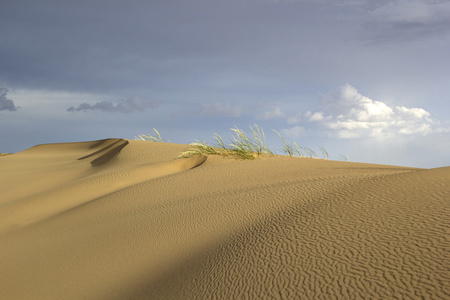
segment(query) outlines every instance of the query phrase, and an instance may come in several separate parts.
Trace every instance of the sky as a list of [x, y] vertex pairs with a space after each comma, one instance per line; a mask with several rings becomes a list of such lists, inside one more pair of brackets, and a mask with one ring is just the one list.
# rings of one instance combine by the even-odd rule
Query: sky
[[264, 130], [268, 144], [277, 152], [282, 143], [275, 130], [281, 133], [286, 140], [317, 150], [323, 145], [331, 159], [426, 168], [450, 166], [450, 7], [450, 0], [157, 0], [147, 1], [81, 0], [75, 1], [3, 0], [0, 5], [0, 152], [16, 153], [38, 144], [87, 141], [113, 137], [131, 139], [157, 129], [165, 141], [186, 144], [202, 139], [212, 143], [215, 132], [227, 139], [234, 125], [249, 132], [254, 123]]

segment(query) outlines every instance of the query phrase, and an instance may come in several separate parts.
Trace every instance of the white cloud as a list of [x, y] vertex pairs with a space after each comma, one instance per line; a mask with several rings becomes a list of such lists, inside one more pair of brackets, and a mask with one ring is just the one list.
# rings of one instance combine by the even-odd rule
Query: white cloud
[[213, 102], [215, 103], [203, 103], [201, 108], [199, 111], [193, 112], [191, 113], [193, 114], [210, 117], [211, 116], [219, 116], [238, 117], [242, 115], [245, 111], [245, 109], [241, 106], [237, 105], [233, 105], [229, 103], [217, 102]]
[[[393, 109], [384, 103], [380, 101], [373, 100], [360, 94], [351, 84], [346, 84], [327, 94], [319, 96], [319, 101], [324, 111], [319, 111], [313, 113], [309, 111], [304, 114], [304, 122], [308, 121], [317, 124], [314, 129], [327, 132], [331, 136], [341, 138], [353, 138], [372, 137], [377, 138], [401, 136], [402, 135], [419, 135], [423, 136], [433, 133], [444, 132], [448, 132], [450, 129], [441, 126], [439, 121], [432, 119], [429, 112], [421, 108], [409, 108], [402, 106], [397, 106]], [[293, 120], [298, 120], [298, 115], [288, 118], [288, 123]], [[296, 127], [290, 129], [293, 133], [297, 131]]]
[[354, 87], [347, 83], [347, 84], [328, 94], [319, 96], [321, 105], [331, 113], [340, 115], [340, 118], [346, 117], [346, 118], [364, 122], [377, 121], [381, 121], [391, 117], [393, 113], [392, 109], [382, 102], [372, 100], [358, 93], [358, 91]]
[[308, 110], [306, 114], [305, 112], [305, 116], [309, 122], [319, 122], [325, 120], [331, 120], [332, 117], [330, 116], [324, 116], [324, 113], [320, 111], [319, 112], [315, 112], [313, 113], [309, 111]]
[[416, 119], [428, 119], [430, 115], [430, 113], [420, 108], [411, 108], [409, 109], [403, 106], [396, 106], [396, 110], [405, 118]]
[[436, 132], [446, 131], [446, 129], [439, 126], [439, 122], [434, 120], [430, 118], [430, 113], [421, 108], [408, 108], [401, 106], [396, 106], [397, 116], [395, 125], [399, 128], [399, 133], [407, 135], [417, 134], [427, 135], [431, 133]]
[[324, 119], [324, 117], [323, 112], [316, 112], [312, 114], [309, 120], [310, 121], [314, 122], [317, 121], [323, 121]]

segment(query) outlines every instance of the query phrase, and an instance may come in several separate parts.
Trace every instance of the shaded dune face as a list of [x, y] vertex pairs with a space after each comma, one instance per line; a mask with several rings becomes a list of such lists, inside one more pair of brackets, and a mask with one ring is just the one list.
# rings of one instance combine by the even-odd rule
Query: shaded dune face
[[199, 157], [150, 163], [141, 162], [141, 165], [129, 169], [121, 165], [117, 157], [121, 150], [128, 145], [129, 141], [122, 139], [106, 139], [98, 141], [74, 143], [38, 145], [19, 153], [2, 158], [0, 178], [2, 195], [0, 202], [0, 233], [41, 221], [45, 219], [93, 200], [102, 196], [139, 183], [178, 172], [184, 171], [199, 165], [205, 161], [207, 157]]
[[173, 160], [187, 145], [108, 139], [94, 142], [42, 145], [0, 159], [0, 299], [392, 299], [399, 298], [450, 299], [450, 167], [426, 170], [413, 168], [277, 156], [245, 161], [215, 156]]
[[95, 149], [99, 148], [99, 149], [89, 154], [82, 157], [78, 158], [78, 160], [89, 159], [92, 166], [98, 166], [103, 164], [109, 161], [123, 149], [129, 142], [125, 140], [121, 139], [109, 139], [105, 140], [101, 140], [89, 146], [89, 149]]

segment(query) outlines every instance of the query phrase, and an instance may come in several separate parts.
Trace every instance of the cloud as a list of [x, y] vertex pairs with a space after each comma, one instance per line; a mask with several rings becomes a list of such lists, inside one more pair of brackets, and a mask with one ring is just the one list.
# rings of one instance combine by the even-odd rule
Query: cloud
[[324, 116], [324, 113], [322, 112], [315, 112], [313, 113], [309, 111], [307, 111], [304, 115], [305, 118], [310, 122], [318, 122], [326, 120], [330, 120], [333, 118], [330, 116]]
[[199, 109], [201, 110], [191, 112], [191, 114], [210, 117], [213, 116], [221, 116], [236, 117], [240, 117], [245, 111], [245, 109], [241, 106], [237, 105], [233, 105], [229, 103], [217, 102], [213, 102], [215, 103], [203, 103], [201, 108]]
[[323, 121], [324, 117], [323, 112], [316, 112], [312, 114], [311, 115], [309, 119], [309, 121], [315, 122], [316, 121]]
[[391, 117], [394, 111], [384, 103], [379, 101], [372, 100], [358, 93], [358, 90], [349, 84], [345, 84], [345, 85], [325, 95], [319, 95], [319, 101], [322, 107], [331, 113], [337, 116], [338, 119], [346, 118], [361, 121], [371, 122], [385, 119]]
[[135, 111], [144, 111], [148, 108], [156, 108], [163, 102], [159, 101], [144, 101], [137, 97], [133, 97], [125, 100], [119, 101], [116, 105], [112, 102], [108, 101], [102, 101], [95, 104], [91, 105], [87, 103], [83, 103], [76, 107], [73, 106], [67, 109], [68, 112], [74, 112], [94, 110], [99, 110], [103, 112], [112, 112], [129, 113]]
[[[409, 135], [417, 135], [424, 136], [432, 133], [445, 132], [449, 132], [450, 128], [446, 128], [441, 126], [439, 121], [432, 119], [429, 112], [421, 108], [409, 108], [402, 106], [398, 106], [392, 108], [380, 101], [373, 100], [360, 94], [351, 84], [346, 84], [325, 95], [319, 95], [319, 101], [321, 108], [325, 111], [318, 111], [313, 113], [309, 111], [300, 119], [298, 115], [288, 118], [288, 123], [294, 119], [298, 121], [297, 123], [308, 122], [313, 122], [317, 124], [316, 130], [327, 132], [331, 136], [340, 138], [387, 137], [391, 137]], [[299, 130], [294, 127], [290, 130]]]
[[430, 115], [430, 113], [420, 108], [413, 108], [409, 109], [405, 107], [401, 106], [396, 106], [396, 109], [400, 115], [401, 115], [405, 118], [412, 119], [424, 119], [429, 117]]
[[9, 111], [17, 111], [20, 107], [15, 106], [14, 102], [11, 100], [7, 98], [8, 89], [4, 87], [0, 87], [0, 111], [8, 110]]

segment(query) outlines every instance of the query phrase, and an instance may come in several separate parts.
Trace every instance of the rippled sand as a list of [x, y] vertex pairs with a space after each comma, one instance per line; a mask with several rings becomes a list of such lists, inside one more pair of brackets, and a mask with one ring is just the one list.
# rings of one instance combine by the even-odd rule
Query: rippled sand
[[19, 153], [0, 157], [0, 299], [331, 299], [377, 299], [408, 298], [450, 299], [450, 168], [424, 169], [277, 156], [248, 161], [212, 156], [172, 160], [182, 151], [187, 150], [185, 145], [109, 139], [91, 142], [39, 145]]

